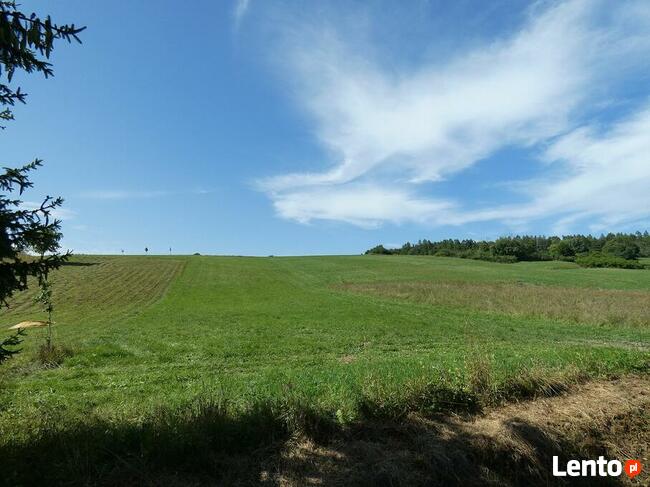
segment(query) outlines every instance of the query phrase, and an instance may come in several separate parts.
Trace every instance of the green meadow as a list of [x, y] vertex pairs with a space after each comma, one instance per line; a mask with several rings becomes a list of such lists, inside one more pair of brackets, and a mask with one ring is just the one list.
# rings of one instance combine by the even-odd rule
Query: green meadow
[[[70, 350], [59, 367], [44, 367], [37, 358], [46, 333], [41, 327], [27, 330], [23, 352], [2, 366], [0, 385], [0, 455], [14, 458], [16, 479], [28, 469], [24, 454], [49, 447], [68, 453], [53, 457], [59, 472], [69, 475], [96, 475], [100, 462], [115, 463], [111, 456], [93, 448], [128, 451], [138, 458], [166, 453], [152, 453], [142, 435], [153, 435], [159, 448], [162, 427], [180, 443], [193, 434], [179, 426], [199, 417], [204, 431], [211, 431], [223, 448], [253, 447], [302, 429], [318, 430], [342, 427], [367, 418], [400, 418], [414, 410], [424, 414], [471, 410], [513, 399], [557, 392], [572, 382], [650, 369], [650, 270], [586, 269], [562, 261], [503, 264], [451, 258], [404, 256], [228, 257], [194, 256], [78, 256], [53, 275], [55, 309], [54, 343]], [[34, 290], [16, 296], [10, 309], [2, 311], [0, 323], [5, 329], [19, 321], [44, 318], [33, 302]]]

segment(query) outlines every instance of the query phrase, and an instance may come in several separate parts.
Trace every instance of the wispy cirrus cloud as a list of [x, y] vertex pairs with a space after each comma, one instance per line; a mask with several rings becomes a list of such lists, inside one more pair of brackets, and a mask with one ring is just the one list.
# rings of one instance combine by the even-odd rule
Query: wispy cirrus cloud
[[[60, 206], [51, 210], [50, 214], [53, 218], [64, 221], [73, 219], [77, 216], [77, 212], [71, 209], [64, 206]], [[41, 203], [36, 202], [32, 201], [25, 201], [20, 204], [20, 208], [26, 210], [35, 210], [41, 208]]]
[[238, 29], [241, 23], [248, 12], [250, 7], [251, 0], [236, 0], [234, 5], [233, 12], [233, 18], [235, 29]]
[[607, 130], [594, 126], [582, 126], [556, 139], [544, 150], [542, 157], [551, 165], [561, 165], [561, 175], [532, 181], [520, 185], [519, 190], [530, 196], [532, 201], [524, 204], [506, 205], [474, 211], [450, 211], [443, 217], [451, 223], [462, 224], [470, 222], [508, 219], [526, 221], [552, 215], [557, 215], [557, 228], [560, 233], [579, 220], [593, 221], [593, 230], [646, 219], [650, 213], [650, 114], [650, 101], [637, 111], [615, 124]]
[[[643, 130], [647, 130], [646, 109], [636, 111], [607, 130], [597, 130], [584, 121], [596, 105], [613, 100], [618, 94], [611, 92], [630, 70], [647, 69], [650, 44], [650, 4], [637, 1], [610, 3], [594, 0], [571, 0], [534, 8], [524, 26], [507, 37], [461, 53], [443, 63], [434, 61], [405, 71], [388, 70], [356, 43], [334, 29], [310, 25], [290, 31], [285, 49], [287, 65], [296, 85], [298, 103], [310, 114], [316, 125], [316, 136], [333, 156], [330, 168], [319, 172], [296, 172], [258, 180], [259, 187], [269, 195], [279, 216], [303, 223], [318, 219], [343, 221], [362, 226], [375, 226], [385, 222], [419, 221], [434, 224], [460, 224], [478, 221], [517, 219], [522, 222], [556, 215], [566, 225], [587, 217], [610, 223], [649, 215], [650, 203], [639, 210], [637, 188], [647, 184], [650, 150], [643, 143]], [[462, 176], [463, 171], [505, 147], [520, 146], [545, 159], [553, 173], [520, 184], [529, 200], [526, 204], [469, 209], [462, 200], [450, 201], [423, 193], [424, 184]], [[599, 194], [622, 201], [617, 207], [597, 200]]]
[[79, 197], [87, 199], [104, 200], [119, 200], [142, 199], [148, 199], [188, 194], [193, 194], [198, 195], [211, 193], [211, 190], [201, 189], [179, 191], [177, 190], [97, 190], [86, 191], [79, 194]]
[[158, 190], [154, 191], [137, 191], [115, 190], [95, 190], [91, 191], [85, 191], [79, 195], [83, 198], [102, 200], [114, 200], [137, 199], [145, 199], [170, 195], [170, 191], [162, 191]]

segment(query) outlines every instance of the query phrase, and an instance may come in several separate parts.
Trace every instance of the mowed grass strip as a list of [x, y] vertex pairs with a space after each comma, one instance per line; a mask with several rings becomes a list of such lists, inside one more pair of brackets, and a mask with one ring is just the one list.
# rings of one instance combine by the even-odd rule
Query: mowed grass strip
[[354, 293], [365, 293], [383, 297], [400, 299], [437, 306], [454, 307], [515, 316], [529, 316], [549, 318], [556, 320], [603, 325], [617, 325], [621, 324], [646, 327], [650, 326], [650, 292], [541, 286], [525, 283], [484, 283], [461, 281], [433, 282], [414, 282], [393, 281], [389, 282], [358, 283], [341, 285], [340, 288]]
[[[112, 322], [142, 310], [161, 297], [176, 275], [181, 272], [185, 260], [163, 257], [116, 257], [75, 256], [69, 263], [52, 273], [53, 297], [56, 324], [67, 325], [96, 324], [100, 322]], [[31, 282], [29, 290], [16, 294], [9, 304], [9, 309], [2, 309], [0, 313], [1, 325], [8, 325], [17, 320], [37, 319], [44, 316], [41, 310], [34, 304], [34, 299], [39, 290], [36, 282]]]

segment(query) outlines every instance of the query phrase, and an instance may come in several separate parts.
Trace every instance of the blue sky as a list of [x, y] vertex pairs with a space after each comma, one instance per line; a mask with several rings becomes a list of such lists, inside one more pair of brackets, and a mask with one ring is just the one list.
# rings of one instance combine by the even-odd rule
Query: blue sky
[[2, 133], [4, 166], [16, 166], [40, 156], [47, 164], [36, 176], [36, 188], [23, 198], [30, 203], [46, 193], [63, 196], [64, 246], [80, 253], [142, 253], [145, 245], [154, 252], [266, 255], [359, 253], [376, 244], [392, 245], [424, 238], [487, 238], [523, 232], [541, 234], [650, 229], [650, 4], [646, 1], [436, 1], [386, 2], [194, 1], [181, 4], [169, 1], [97, 2], [59, 0], [23, 2], [23, 8], [86, 27], [82, 46], [59, 44], [52, 56], [56, 76], [48, 81], [34, 75], [17, 75], [13, 84], [29, 93], [28, 104], [15, 109], [16, 120]]

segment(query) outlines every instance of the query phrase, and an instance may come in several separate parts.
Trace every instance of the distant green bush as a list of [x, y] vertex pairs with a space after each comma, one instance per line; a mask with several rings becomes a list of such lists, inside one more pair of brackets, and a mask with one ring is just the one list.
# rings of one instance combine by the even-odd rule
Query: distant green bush
[[632, 238], [628, 236], [618, 236], [607, 241], [602, 248], [603, 253], [629, 260], [638, 258], [640, 254], [640, 248]]
[[540, 259], [537, 253], [536, 242], [534, 238], [526, 236], [518, 237], [502, 237], [496, 240], [492, 246], [492, 254], [496, 257], [501, 258], [505, 257], [507, 258], [514, 257], [515, 261], [540, 260]]
[[593, 253], [584, 256], [580, 256], [576, 258], [575, 262], [582, 267], [599, 268], [607, 267], [629, 269], [642, 269], [646, 267], [643, 264], [635, 260], [623, 259], [625, 258], [599, 253]]
[[515, 263], [520, 261], [516, 256], [512, 255], [487, 255], [479, 258], [481, 260], [485, 260], [493, 262], [504, 263]]
[[374, 247], [373, 248], [366, 251], [365, 254], [374, 254], [385, 255], [389, 255], [393, 253], [388, 249], [387, 249], [382, 245], [378, 245]]
[[442, 249], [436, 251], [433, 255], [440, 257], [454, 257], [459, 256], [457, 252], [451, 249], [446, 248], [442, 248]]
[[459, 251], [444, 248], [432, 254], [438, 257], [456, 257], [466, 259], [482, 260], [501, 263], [515, 263], [520, 260], [514, 255], [495, 255], [487, 251], [476, 250], [474, 251], [469, 250]]

